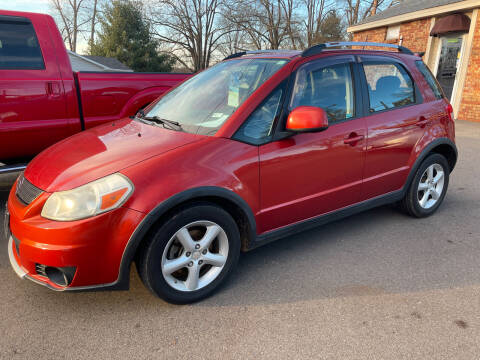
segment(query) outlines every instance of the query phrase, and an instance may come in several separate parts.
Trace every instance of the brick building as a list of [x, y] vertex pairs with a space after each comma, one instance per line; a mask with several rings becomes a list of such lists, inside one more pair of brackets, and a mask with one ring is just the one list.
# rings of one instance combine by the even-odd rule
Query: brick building
[[400, 44], [415, 52], [424, 53], [423, 58], [442, 86], [446, 94], [450, 98], [456, 118], [471, 121], [480, 121], [480, 17], [478, 13], [480, 8], [480, 0], [404, 0], [399, 4], [369, 17], [363, 21], [348, 28], [349, 32], [353, 34], [354, 41], [382, 42]]

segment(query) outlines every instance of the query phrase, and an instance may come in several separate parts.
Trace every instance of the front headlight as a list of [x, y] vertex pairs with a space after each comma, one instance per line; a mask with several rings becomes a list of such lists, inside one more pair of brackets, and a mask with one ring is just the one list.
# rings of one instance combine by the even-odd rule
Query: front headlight
[[133, 191], [133, 186], [129, 180], [123, 175], [116, 173], [71, 190], [52, 193], [46, 202], [40, 215], [51, 220], [64, 221], [68, 221], [77, 220], [93, 216], [110, 210], [118, 207], [123, 204]]

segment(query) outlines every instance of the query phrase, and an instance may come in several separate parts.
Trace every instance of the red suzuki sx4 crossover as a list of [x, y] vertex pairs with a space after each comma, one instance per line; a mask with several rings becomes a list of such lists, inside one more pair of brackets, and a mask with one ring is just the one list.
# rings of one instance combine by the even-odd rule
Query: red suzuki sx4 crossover
[[17, 274], [55, 290], [128, 289], [130, 266], [134, 261], [144, 283], [154, 294], [172, 303], [188, 303], [204, 298], [222, 284], [237, 264], [239, 254], [276, 239], [383, 204], [394, 203], [414, 217], [427, 217], [437, 210], [446, 194], [450, 174], [457, 160], [452, 109], [434, 78], [420, 58], [404, 47], [383, 44], [372, 45], [395, 48], [386, 50], [356, 50], [346, 46], [369, 46], [373, 43], [328, 43], [314, 46], [304, 51], [268, 51], [236, 54], [180, 84], [136, 116], [93, 128], [55, 144], [37, 156], [15, 182], [8, 200], [5, 227], [11, 264]]

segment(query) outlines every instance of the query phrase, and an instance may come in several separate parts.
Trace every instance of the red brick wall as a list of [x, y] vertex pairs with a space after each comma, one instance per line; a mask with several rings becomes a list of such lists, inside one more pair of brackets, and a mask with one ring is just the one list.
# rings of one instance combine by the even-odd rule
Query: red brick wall
[[475, 28], [475, 32], [465, 81], [459, 112], [457, 116], [458, 119], [480, 122], [480, 17], [477, 17], [477, 22]]
[[[426, 50], [429, 36], [431, 19], [422, 19], [400, 24], [400, 35], [403, 39], [402, 45], [415, 52], [425, 52]], [[386, 41], [386, 37], [387, 27], [382, 27], [380, 28], [372, 29], [354, 33], [353, 40], [356, 41], [383, 42], [398, 44], [399, 39]]]

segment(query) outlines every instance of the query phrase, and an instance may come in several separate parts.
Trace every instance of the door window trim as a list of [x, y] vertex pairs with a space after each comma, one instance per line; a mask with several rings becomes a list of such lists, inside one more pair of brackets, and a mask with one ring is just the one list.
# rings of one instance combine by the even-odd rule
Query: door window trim
[[314, 59], [297, 67], [290, 75], [288, 86], [286, 92], [286, 97], [283, 104], [281, 113], [276, 120], [275, 130], [271, 141], [275, 141], [298, 134], [285, 130], [286, 121], [290, 112], [289, 105], [293, 93], [293, 89], [297, 75], [297, 72], [307, 66], [311, 66], [317, 70], [329, 66], [343, 64], [350, 64], [351, 75], [353, 88], [354, 104], [354, 116], [329, 124], [329, 127], [341, 124], [345, 122], [355, 120], [364, 117], [363, 100], [361, 89], [361, 84], [358, 78], [359, 74], [357, 60], [354, 55], [339, 55], [326, 58]]
[[42, 62], [42, 66], [36, 67], [15, 67], [5, 68], [0, 66], [0, 71], [13, 71], [20, 70], [24, 71], [35, 70], [46, 70], [45, 61], [42, 48], [39, 41], [35, 27], [30, 19], [26, 17], [15, 16], [5, 15], [0, 15], [0, 23], [7, 24], [18, 25], [16, 24], [30, 25], [33, 31], [33, 34], [38, 45], [38, 49], [40, 54], [40, 57]]
[[[423, 104], [424, 99], [412, 74], [404, 63], [398, 59], [390, 57], [375, 55], [361, 55], [359, 58], [359, 69], [361, 74], [360, 79], [362, 83], [362, 94], [365, 94], [363, 104], [364, 113], [366, 117], [406, 108], [413, 106]], [[371, 112], [370, 109], [370, 95], [368, 89], [368, 83], [364, 69], [363, 63], [376, 64], [395, 64], [402, 67], [407, 75], [409, 76], [414, 88], [414, 93], [415, 101], [409, 104], [397, 107]]]

